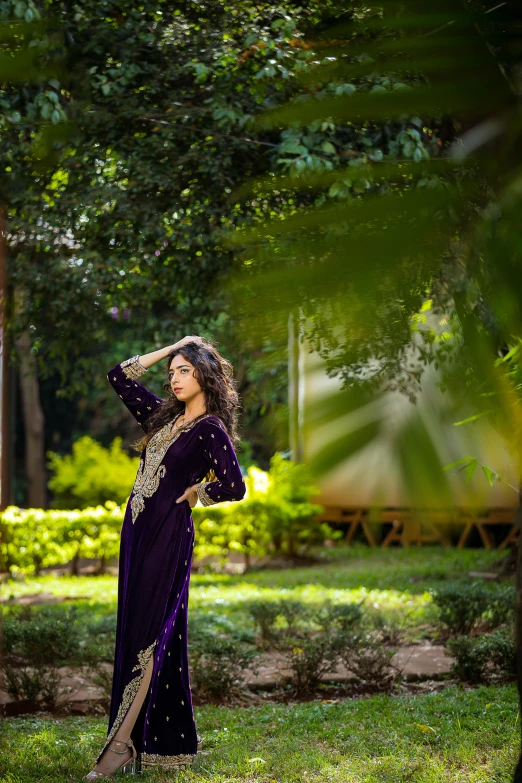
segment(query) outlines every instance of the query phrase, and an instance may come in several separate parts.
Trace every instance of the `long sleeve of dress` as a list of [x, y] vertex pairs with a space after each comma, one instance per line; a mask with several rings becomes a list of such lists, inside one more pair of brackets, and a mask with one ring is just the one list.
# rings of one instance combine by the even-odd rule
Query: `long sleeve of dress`
[[245, 496], [246, 488], [232, 443], [226, 431], [217, 418], [213, 417], [207, 419], [199, 440], [204, 462], [208, 468], [213, 470], [218, 480], [209, 482], [202, 482], [196, 485], [196, 491], [199, 499], [203, 506], [226, 501], [239, 501]]
[[139, 356], [137, 355], [118, 364], [109, 371], [107, 378], [126, 406], [139, 424], [143, 425], [154, 410], [164, 401], [138, 383], [136, 379], [148, 371], [139, 362]]

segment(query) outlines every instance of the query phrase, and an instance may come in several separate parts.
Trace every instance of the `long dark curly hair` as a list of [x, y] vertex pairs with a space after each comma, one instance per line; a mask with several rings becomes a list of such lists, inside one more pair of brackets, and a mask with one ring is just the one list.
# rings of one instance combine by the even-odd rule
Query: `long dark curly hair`
[[[204, 340], [201, 344], [196, 342], [188, 342], [178, 349], [174, 349], [169, 353], [166, 363], [166, 372], [167, 378], [173, 356], [180, 355], [194, 366], [194, 376], [204, 391], [206, 407], [206, 414], [217, 416], [223, 424], [233, 444], [237, 447], [240, 440], [237, 430], [238, 416], [240, 404], [235, 382], [232, 365], [223, 357], [209, 340]], [[185, 403], [176, 399], [169, 381], [163, 385], [168, 398], [150, 415], [144, 426], [145, 434], [134, 446], [139, 452], [145, 447], [153, 435], [185, 410]]]

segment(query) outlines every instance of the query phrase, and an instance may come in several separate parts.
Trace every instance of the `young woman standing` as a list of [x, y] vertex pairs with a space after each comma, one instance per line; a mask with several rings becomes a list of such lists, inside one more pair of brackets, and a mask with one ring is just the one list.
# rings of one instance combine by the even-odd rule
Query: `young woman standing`
[[[173, 769], [193, 761], [199, 748], [193, 713], [188, 664], [187, 617], [190, 567], [194, 543], [194, 528], [190, 510], [198, 500], [204, 505], [243, 499], [246, 490], [233, 444], [237, 441], [236, 426], [239, 403], [230, 365], [208, 341], [192, 336], [159, 350], [124, 361], [109, 371], [108, 380], [144, 430], [140, 463], [123, 522], [120, 548], [116, 642], [111, 703], [107, 740], [86, 780], [111, 777], [116, 770], [135, 771], [137, 766]], [[165, 401], [145, 389], [137, 380], [153, 365], [167, 358], [168, 397]]]

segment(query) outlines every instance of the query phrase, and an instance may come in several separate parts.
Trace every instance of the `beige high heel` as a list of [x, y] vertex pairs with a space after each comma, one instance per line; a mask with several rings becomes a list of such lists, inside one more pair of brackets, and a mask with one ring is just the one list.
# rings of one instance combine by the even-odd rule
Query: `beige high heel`
[[136, 773], [136, 766], [137, 752], [131, 738], [126, 741], [111, 740], [111, 744], [125, 745], [127, 747], [123, 750], [117, 750], [109, 746], [107, 750], [122, 755], [126, 754], [129, 749], [132, 751], [132, 756], [112, 773], [108, 774], [103, 773], [92, 770], [84, 779], [87, 781], [102, 779], [109, 779], [113, 778], [116, 772], [129, 773]]

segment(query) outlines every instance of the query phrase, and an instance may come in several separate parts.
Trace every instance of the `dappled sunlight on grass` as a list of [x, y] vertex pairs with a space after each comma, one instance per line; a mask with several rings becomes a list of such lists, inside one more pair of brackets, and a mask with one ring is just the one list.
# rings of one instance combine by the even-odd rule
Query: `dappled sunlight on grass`
[[111, 575], [95, 576], [72, 576], [66, 575], [62, 576], [42, 575], [41, 576], [12, 579], [0, 585], [0, 595], [5, 599], [16, 598], [21, 596], [39, 593], [48, 593], [56, 597], [68, 597], [76, 599], [86, 599], [101, 603], [115, 603], [117, 599], [117, 577]]
[[385, 589], [422, 593], [442, 580], [463, 577], [470, 570], [488, 570], [501, 555], [498, 551], [479, 549], [446, 549], [436, 546], [401, 548], [371, 548], [359, 545], [325, 551], [332, 562], [303, 568], [254, 571], [242, 577], [242, 580], [261, 585], [292, 587], [304, 583], [322, 584], [326, 587]]
[[[204, 741], [205, 753], [199, 755], [192, 769], [179, 773], [148, 772], [147, 779], [153, 782], [207, 780], [211, 783], [273, 783], [297, 783], [303, 781], [341, 783], [395, 783], [412, 779], [419, 783], [508, 783], [518, 747], [517, 700], [515, 686], [468, 689], [451, 687], [439, 694], [393, 697], [384, 695], [329, 703], [313, 702], [288, 705], [266, 704], [245, 709], [208, 706], [195, 708], [196, 726]], [[106, 726], [106, 719], [70, 717], [62, 720], [32, 717], [6, 720], [2, 767], [10, 771], [5, 783], [62, 783], [79, 780], [90, 769], [96, 753], [103, 742]]]
[[[328, 551], [333, 557], [333, 562], [305, 567], [253, 571], [243, 575], [212, 574], [192, 572], [190, 584], [190, 607], [199, 611], [217, 611], [232, 617], [237, 614], [244, 615], [243, 605], [247, 600], [290, 598], [312, 605], [320, 605], [327, 601], [338, 603], [362, 602], [368, 610], [381, 612], [387, 619], [408, 627], [433, 621], [435, 612], [429, 593], [430, 588], [441, 584], [444, 580], [465, 577], [469, 570], [487, 570], [500, 555], [495, 551], [443, 549], [439, 547], [375, 549], [357, 545]], [[11, 580], [2, 585], [2, 596], [8, 599], [38, 593], [69, 598], [74, 605], [89, 604], [98, 611], [115, 612], [117, 599], [117, 576], [42, 576]]]
[[322, 606], [327, 600], [336, 603], [361, 603], [368, 609], [382, 612], [388, 619], [410, 625], [428, 621], [427, 616], [432, 617], [432, 602], [429, 594], [413, 595], [391, 590], [368, 590], [364, 587], [353, 589], [326, 588], [316, 584], [305, 584], [292, 589], [263, 587], [243, 582], [226, 587], [222, 586], [216, 587], [206, 586], [202, 588], [191, 587], [190, 604], [193, 609], [217, 611], [230, 615], [241, 609], [241, 603], [254, 599], [273, 600], [284, 598], [299, 600], [311, 606]]
[[[441, 692], [428, 695], [392, 697], [387, 696], [291, 704], [265, 704], [244, 708], [204, 706], [195, 709], [198, 732], [204, 739], [204, 750], [191, 769], [175, 773], [148, 772], [147, 777], [153, 783], [175, 780], [180, 783], [205, 779], [212, 783], [389, 783], [410, 780], [420, 783], [509, 783], [518, 745], [516, 689], [512, 686], [467, 690], [452, 686]], [[245, 606], [249, 600], [295, 599], [309, 606], [355, 602], [408, 629], [408, 637], [423, 637], [422, 625], [435, 620], [435, 608], [428, 590], [450, 580], [465, 578], [470, 570], [489, 570], [500, 553], [481, 550], [444, 550], [440, 548], [373, 550], [359, 546], [334, 550], [333, 562], [306, 567], [265, 570], [235, 576], [192, 572], [190, 587], [190, 609], [196, 612], [226, 615], [236, 626], [254, 626]], [[106, 733], [106, 718], [85, 717], [60, 719], [32, 717], [5, 720], [4, 768], [9, 770], [5, 783], [60, 783], [80, 781], [90, 768]], [[79, 621], [116, 613], [117, 576], [44, 576], [4, 582], [4, 598], [43, 593], [71, 599], [48, 608], [59, 613], [73, 605]]]

